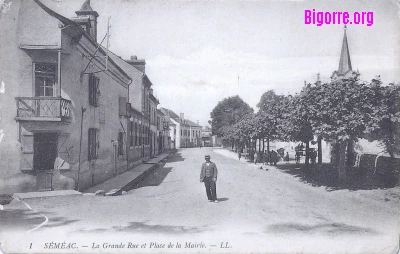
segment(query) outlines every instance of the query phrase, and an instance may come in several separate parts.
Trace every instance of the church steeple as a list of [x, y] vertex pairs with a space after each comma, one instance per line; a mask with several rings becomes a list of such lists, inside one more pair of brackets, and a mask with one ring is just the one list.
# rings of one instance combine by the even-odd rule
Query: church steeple
[[345, 24], [344, 30], [344, 34], [341, 52], [338, 71], [342, 75], [352, 70], [352, 68], [349, 50], [346, 31], [347, 29], [347, 28]]
[[348, 43], [346, 31], [347, 29], [346, 24], [344, 27], [344, 33], [341, 51], [340, 57], [338, 70], [333, 72], [331, 79], [338, 79], [350, 77], [353, 74], [351, 60], [350, 56]]

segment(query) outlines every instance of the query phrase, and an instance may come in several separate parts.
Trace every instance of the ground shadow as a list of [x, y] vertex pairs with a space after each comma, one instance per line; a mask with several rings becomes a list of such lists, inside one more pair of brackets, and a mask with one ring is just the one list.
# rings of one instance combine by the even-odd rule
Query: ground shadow
[[[78, 232], [85, 233], [101, 233], [105, 232], [109, 233], [110, 231], [127, 233], [150, 234], [154, 234], [177, 235], [182, 235], [200, 233], [205, 231], [205, 228], [193, 227], [180, 226], [164, 225], [150, 225], [144, 222], [131, 222], [126, 226], [115, 226], [111, 228], [103, 228], [88, 230], [83, 229]], [[209, 228], [206, 229], [209, 230]]]
[[379, 233], [372, 228], [360, 227], [349, 225], [342, 223], [324, 223], [312, 225], [307, 224], [293, 223], [281, 223], [279, 224], [274, 224], [267, 227], [264, 233], [271, 233], [286, 234], [295, 233], [318, 234], [329, 234], [333, 235], [349, 233], [347, 234], [355, 234], [360, 235], [358, 234], [374, 235]]
[[136, 185], [133, 189], [136, 189], [148, 186], [159, 186], [165, 179], [167, 175], [171, 172], [172, 168], [173, 167], [164, 167], [162, 166], [157, 168], [150, 174]]
[[[72, 219], [68, 219], [65, 217], [54, 217], [48, 216], [49, 220], [47, 224], [43, 225], [40, 229], [50, 228], [57, 227], [58, 227], [64, 226], [78, 221], [80, 220]], [[49, 213], [45, 214], [48, 215], [48, 214]]]
[[48, 217], [48, 222], [42, 226], [39, 230], [42, 229], [52, 227], [58, 227], [70, 224], [80, 220], [71, 220], [64, 217], [51, 217], [57, 214], [56, 213], [48, 212], [41, 212], [43, 211], [36, 212], [31, 210], [23, 209], [14, 209], [10, 210], [6, 210], [0, 211], [0, 231], [9, 229], [14, 230], [29, 230], [39, 225], [45, 221], [45, 218], [40, 214], [42, 214]]
[[178, 152], [174, 153], [171, 157], [168, 158], [167, 162], [178, 162], [186, 160], [182, 157], [182, 156], [180, 152]]
[[229, 198], [218, 198], [217, 200], [220, 202], [224, 202], [229, 200]]
[[10, 229], [15, 230], [27, 230], [32, 228], [44, 222], [44, 217], [36, 213], [29, 210], [23, 209], [15, 209], [11, 210], [4, 210], [0, 211], [0, 232], [10, 230]]
[[298, 178], [303, 182], [310, 184], [313, 186], [325, 186], [329, 190], [347, 189], [352, 190], [367, 190], [383, 188], [392, 188], [397, 185], [397, 181], [394, 179], [388, 179], [372, 172], [353, 167], [347, 170], [347, 177], [346, 181], [340, 181], [338, 175], [338, 170], [333, 164], [312, 165], [306, 166], [303, 164], [278, 164], [276, 167], [283, 172], [290, 174]]
[[7, 194], [0, 194], [0, 205], [6, 205], [10, 203], [13, 199], [13, 197], [11, 195]]

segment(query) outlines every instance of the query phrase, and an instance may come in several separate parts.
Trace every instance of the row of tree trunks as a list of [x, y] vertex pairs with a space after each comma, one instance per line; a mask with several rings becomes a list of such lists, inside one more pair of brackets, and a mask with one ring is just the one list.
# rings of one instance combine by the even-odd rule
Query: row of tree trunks
[[322, 137], [320, 136], [319, 135], [317, 140], [318, 144], [318, 164], [322, 164]]
[[310, 141], [307, 141], [306, 144], [305, 163], [306, 167], [310, 166], [309, 165], [309, 158], [310, 160], [309, 152], [310, 148], [309, 150], [309, 145]]

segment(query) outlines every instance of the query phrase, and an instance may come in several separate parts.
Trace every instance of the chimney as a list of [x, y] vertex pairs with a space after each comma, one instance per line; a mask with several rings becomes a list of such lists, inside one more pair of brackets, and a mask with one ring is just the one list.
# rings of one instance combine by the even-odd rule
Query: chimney
[[180, 117], [183, 121], [184, 119], [184, 113], [180, 113]]
[[199, 120], [197, 120], [197, 125], [199, 125]]
[[127, 63], [133, 66], [138, 69], [142, 72], [145, 73], [145, 65], [146, 63], [144, 59], [138, 59], [136, 55], [132, 55], [130, 58], [130, 60], [126, 60]]
[[83, 4], [80, 10], [75, 12], [76, 13], [78, 17], [73, 19], [76, 22], [81, 26], [88, 22], [89, 24], [87, 31], [86, 29], [85, 29], [88, 34], [97, 42], [97, 17], [100, 15], [95, 11], [94, 11], [90, 5], [90, 0], [86, 0]]

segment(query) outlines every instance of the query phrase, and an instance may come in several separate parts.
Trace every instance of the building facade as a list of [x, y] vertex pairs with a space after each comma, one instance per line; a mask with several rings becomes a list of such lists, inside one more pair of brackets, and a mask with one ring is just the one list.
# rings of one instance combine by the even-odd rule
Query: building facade
[[168, 117], [164, 115], [162, 111], [158, 109], [157, 112], [157, 123], [158, 141], [157, 139], [158, 147], [158, 154], [165, 153], [163, 152], [168, 152], [171, 148], [171, 140], [169, 128], [169, 121]]
[[178, 116], [176, 113], [169, 109], [161, 108], [162, 113], [168, 117], [169, 121], [169, 133], [171, 140], [171, 148], [176, 149], [194, 147], [199, 147], [201, 144], [201, 126], [189, 120], [184, 118], [184, 113], [182, 113]]
[[92, 10], [88, 1], [84, 3], [74, 19], [68, 19], [56, 13], [38, 1], [13, 1], [13, 7], [1, 18], [0, 27], [1, 31], [7, 30], [7, 37], [0, 38], [0, 70], [5, 89], [0, 95], [1, 129], [3, 136], [0, 146], [0, 165], [1, 171], [0, 193], [8, 193], [55, 189], [85, 189], [127, 170], [127, 164], [124, 152], [124, 133], [126, 133], [128, 120], [123, 102], [127, 101], [128, 92], [132, 79], [120, 66], [107, 56], [107, 52], [96, 42], [98, 13]]
[[151, 88], [149, 92], [150, 120], [150, 131], [149, 135], [150, 143], [150, 157], [152, 158], [158, 155], [158, 150], [159, 152], [157, 140], [159, 135], [157, 125], [157, 107], [159, 103], [158, 99], [154, 96], [153, 91]]

